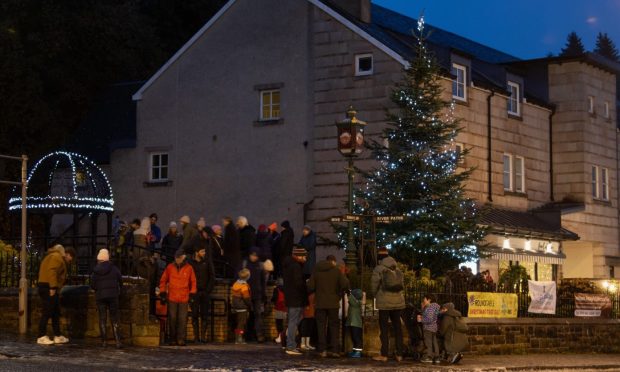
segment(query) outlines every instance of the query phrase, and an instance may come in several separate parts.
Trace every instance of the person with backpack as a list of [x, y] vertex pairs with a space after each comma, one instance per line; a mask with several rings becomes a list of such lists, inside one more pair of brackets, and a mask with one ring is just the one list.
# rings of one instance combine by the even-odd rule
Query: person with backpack
[[245, 340], [244, 336], [248, 318], [248, 314], [252, 309], [251, 290], [248, 281], [251, 276], [250, 270], [244, 268], [238, 272], [238, 278], [231, 288], [231, 305], [232, 311], [235, 315], [235, 327], [234, 331], [235, 335], [235, 344], [245, 344]]
[[401, 315], [402, 311], [406, 306], [403, 293], [404, 287], [404, 277], [402, 272], [397, 266], [396, 260], [389, 256], [386, 248], [381, 248], [378, 253], [380, 261], [373, 271], [371, 279], [371, 291], [375, 299], [376, 307], [379, 311], [379, 317], [381, 348], [381, 355], [373, 357], [373, 360], [384, 362], [388, 361], [389, 343], [389, 320], [391, 323], [395, 340], [396, 348], [395, 358], [397, 362], [402, 361], [404, 349], [403, 344], [403, 337], [401, 325]]
[[274, 342], [278, 344], [282, 343], [282, 340], [285, 339], [285, 335], [283, 334], [285, 327], [284, 328], [286, 317], [287, 309], [286, 305], [282, 278], [280, 278], [276, 281], [276, 285], [273, 291], [271, 301], [273, 304], [275, 322], [278, 335]]
[[468, 344], [468, 339], [467, 335], [468, 327], [464, 321], [460, 312], [456, 310], [453, 303], [447, 303], [442, 306], [440, 310], [443, 315], [439, 332], [443, 337], [444, 341], [444, 345], [447, 355], [447, 361], [451, 364], [457, 364], [462, 358], [461, 352]]
[[439, 355], [439, 350], [437, 338], [438, 324], [438, 319], [440, 307], [436, 302], [434, 296], [430, 294], [425, 294], [422, 303], [422, 318], [424, 341], [426, 348], [424, 356], [420, 361], [424, 363], [436, 363]]

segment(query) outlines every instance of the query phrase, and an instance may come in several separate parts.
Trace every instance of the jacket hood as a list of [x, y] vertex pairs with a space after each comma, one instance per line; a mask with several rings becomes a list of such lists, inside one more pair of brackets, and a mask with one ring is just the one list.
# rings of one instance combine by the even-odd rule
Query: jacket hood
[[390, 256], [387, 256], [381, 260], [381, 265], [393, 270], [394, 269], [397, 267], [397, 263], [395, 259]]
[[453, 308], [451, 309], [449, 309], [443, 314], [446, 315], [454, 317], [462, 317], [462, 314], [457, 310]]
[[361, 301], [363, 296], [362, 290], [360, 289], [354, 289], [352, 290], [351, 291], [351, 295], [357, 299], [357, 300]]
[[65, 250], [63, 246], [59, 244], [57, 244], [47, 250], [47, 254], [57, 253], [61, 253], [59, 254], [64, 257], [65, 253]]
[[321, 261], [316, 264], [315, 269], [318, 272], [325, 272], [334, 269], [335, 267], [331, 261], [329, 261], [323, 260], [325, 261]]
[[100, 275], [104, 275], [108, 274], [111, 270], [112, 266], [111, 262], [107, 261], [106, 261], [98, 263], [94, 268], [93, 271], [96, 274]]

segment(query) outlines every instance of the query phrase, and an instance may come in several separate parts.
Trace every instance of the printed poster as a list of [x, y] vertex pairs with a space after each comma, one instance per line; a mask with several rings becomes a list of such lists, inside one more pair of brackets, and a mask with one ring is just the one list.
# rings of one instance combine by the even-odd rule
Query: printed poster
[[468, 317], [477, 318], [516, 318], [518, 313], [518, 300], [516, 294], [512, 294], [485, 292], [467, 292], [468, 304]]
[[555, 315], [556, 311], [557, 295], [556, 286], [556, 282], [552, 281], [534, 281], [528, 280], [529, 294], [531, 301], [528, 310], [529, 313], [549, 314]]
[[609, 318], [611, 315], [611, 309], [612, 305], [609, 296], [602, 294], [593, 294], [575, 293], [575, 316], [580, 317], [602, 317]]

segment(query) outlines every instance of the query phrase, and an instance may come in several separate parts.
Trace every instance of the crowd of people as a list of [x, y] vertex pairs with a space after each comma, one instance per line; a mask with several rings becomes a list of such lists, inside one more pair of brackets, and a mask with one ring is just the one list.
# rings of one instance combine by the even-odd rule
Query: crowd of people
[[[339, 266], [333, 254], [316, 263], [316, 237], [310, 226], [304, 226], [301, 239], [294, 244], [294, 233], [288, 220], [278, 224], [260, 225], [256, 231], [242, 215], [234, 222], [226, 216], [220, 225], [207, 226], [203, 217], [193, 224], [187, 215], [179, 219], [180, 227], [171, 221], [167, 234], [163, 236], [157, 224], [157, 214], [142, 220], [134, 220], [125, 232], [120, 224], [119, 245], [130, 249], [132, 259], [137, 267], [149, 261], [151, 269], [146, 277], [152, 281], [153, 312], [162, 318], [162, 340], [167, 336], [167, 345], [186, 345], [188, 313], [191, 308], [194, 342], [205, 342], [210, 298], [215, 282], [214, 261], [222, 261], [234, 269], [230, 308], [234, 319], [235, 344], [243, 344], [250, 338], [260, 343], [266, 342], [263, 318], [268, 302], [267, 281], [274, 278], [277, 283], [270, 297], [278, 334], [274, 342], [280, 343], [286, 354], [294, 356], [315, 350], [322, 357], [340, 357], [340, 325], [343, 320], [352, 345], [348, 357], [361, 358], [363, 350], [363, 310], [366, 306], [366, 295], [361, 288], [351, 288], [344, 266]], [[408, 327], [411, 345], [419, 351], [420, 361], [457, 363], [462, 356], [460, 352], [467, 344], [467, 327], [452, 303], [438, 305], [432, 295], [425, 295], [420, 312], [406, 315], [403, 273], [385, 247], [378, 251], [378, 264], [373, 271], [369, 288], [379, 317], [381, 352], [374, 360], [385, 363], [389, 357], [390, 332], [395, 341], [394, 358], [400, 362], [405, 355], [402, 322]], [[67, 343], [68, 339], [60, 334], [58, 294], [66, 278], [66, 266], [75, 256], [75, 252], [58, 245], [49, 249], [40, 267], [39, 292], [43, 306], [37, 343], [45, 345]], [[121, 272], [110, 262], [110, 251], [101, 248], [97, 256], [97, 263], [92, 274], [91, 285], [95, 292], [103, 347], [107, 345], [107, 321], [109, 313], [116, 346], [122, 347], [119, 325], [118, 300], [122, 286]], [[47, 322], [52, 318], [54, 339], [47, 337]], [[174, 258], [167, 265], [163, 258]]]

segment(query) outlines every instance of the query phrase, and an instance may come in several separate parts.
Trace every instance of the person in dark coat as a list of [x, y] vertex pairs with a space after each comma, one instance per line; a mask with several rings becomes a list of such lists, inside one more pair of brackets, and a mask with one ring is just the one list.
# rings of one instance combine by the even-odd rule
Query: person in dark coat
[[280, 249], [279, 251], [282, 258], [291, 256], [292, 251], [294, 246], [294, 232], [292, 229], [288, 220], [286, 220], [281, 223], [281, 226], [283, 229], [280, 234]]
[[224, 217], [222, 221], [224, 228], [224, 238], [223, 242], [224, 254], [225, 259], [232, 269], [232, 273], [227, 273], [230, 278], [234, 278], [236, 274], [241, 268], [241, 252], [239, 234], [230, 217]]
[[223, 231], [221, 225], [212, 225], [211, 228], [212, 234], [210, 237], [210, 247], [213, 261], [222, 261], [224, 258], [224, 244]]
[[189, 216], [185, 215], [180, 218], [181, 226], [182, 224], [183, 240], [180, 248], [185, 252], [187, 256], [192, 257], [199, 247], [200, 243], [200, 234], [197, 227], [191, 224]]
[[303, 275], [303, 268], [306, 258], [306, 250], [302, 247], [296, 247], [293, 251], [291, 256], [285, 257], [282, 262], [283, 278], [283, 287], [288, 316], [288, 324], [286, 353], [290, 355], [303, 355], [296, 347], [296, 335], [298, 326], [302, 318], [304, 309], [308, 304], [308, 298], [306, 284]]
[[[340, 349], [339, 344], [339, 322], [338, 313], [343, 292], [349, 290], [349, 282], [345, 275], [338, 269], [336, 258], [330, 254], [325, 260], [320, 262], [316, 265], [313, 273], [308, 282], [308, 290], [315, 293], [315, 315], [318, 337], [317, 350], [322, 357], [330, 356], [337, 357]], [[330, 343], [326, 346], [326, 340], [327, 332], [329, 332], [330, 338]]]
[[162, 240], [162, 253], [168, 260], [172, 260], [174, 257], [174, 253], [178, 250], [182, 243], [183, 237], [179, 234], [176, 222], [172, 221], [169, 225], [169, 229], [167, 233]]
[[270, 232], [264, 224], [260, 224], [256, 236], [256, 246], [259, 250], [259, 257], [262, 262], [268, 259], [272, 260], [271, 244], [270, 239]]
[[239, 216], [236, 223], [239, 233], [240, 246], [242, 258], [247, 258], [250, 248], [254, 247], [256, 243], [256, 231], [254, 227], [250, 225], [246, 217], [242, 216]]
[[160, 244], [162, 239], [162, 235], [161, 230], [157, 224], [158, 219], [158, 215], [156, 213], [152, 213], [149, 217], [150, 218], [151, 226], [151, 232], [153, 236], [153, 238], [152, 242], [154, 246], [155, 247], [159, 247], [159, 243]]
[[316, 234], [312, 230], [310, 226], [306, 225], [303, 227], [302, 234], [303, 234], [298, 244], [305, 248], [308, 253], [308, 257], [306, 262], [304, 266], [304, 274], [308, 277], [312, 274], [314, 267], [316, 263]]
[[244, 260], [243, 267], [250, 271], [250, 277], [247, 283], [250, 285], [250, 289], [252, 305], [252, 312], [254, 327], [256, 334], [257, 342], [262, 343], [265, 341], [263, 329], [263, 319], [264, 305], [267, 301], [266, 288], [266, 273], [263, 266], [263, 263], [259, 261], [258, 248], [253, 246], [250, 250], [247, 260]]
[[121, 289], [123, 284], [121, 274], [117, 267], [112, 264], [109, 260], [109, 253], [107, 249], [101, 249], [97, 256], [98, 264], [94, 267], [91, 282], [91, 286], [95, 293], [96, 303], [99, 315], [99, 321], [100, 333], [102, 340], [102, 344], [105, 348], [107, 340], [107, 314], [109, 310], [114, 337], [117, 349], [122, 347], [121, 341], [119, 320], [119, 298]]
[[[462, 358], [461, 351], [466, 348], [468, 344], [467, 327], [463, 322], [461, 313], [457, 310], [455, 308], [453, 303], [447, 303], [442, 306], [440, 310], [443, 316], [440, 325], [439, 332], [443, 338], [443, 345], [447, 353], [447, 359], [450, 364], [457, 364]], [[462, 328], [458, 327], [459, 321], [462, 325]]]
[[280, 252], [280, 240], [281, 236], [277, 231], [278, 224], [274, 222], [268, 226], [269, 238], [269, 242], [271, 251], [272, 259], [274, 266], [274, 275], [276, 278], [280, 278], [282, 274], [282, 264], [281, 266], [282, 258]]
[[215, 284], [215, 274], [211, 256], [206, 247], [201, 247], [195, 254], [193, 258], [188, 261], [193, 268], [196, 279], [196, 285], [197, 291], [195, 295], [190, 296], [190, 302], [192, 314], [192, 323], [195, 343], [201, 343], [206, 341], [207, 322], [210, 302], [210, 296]]

